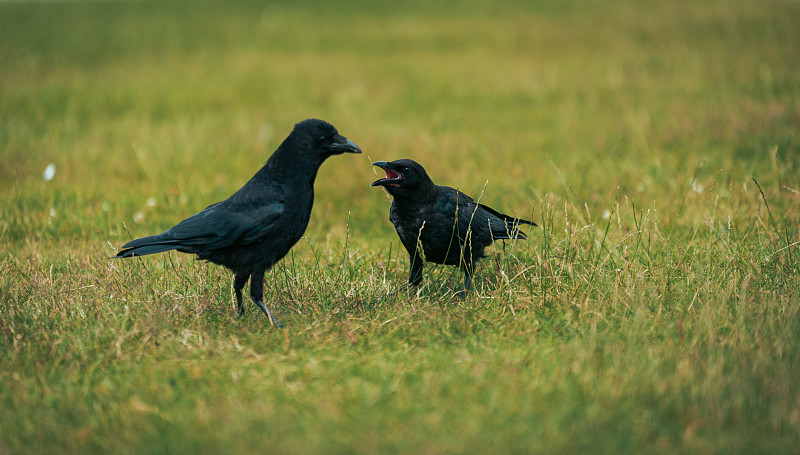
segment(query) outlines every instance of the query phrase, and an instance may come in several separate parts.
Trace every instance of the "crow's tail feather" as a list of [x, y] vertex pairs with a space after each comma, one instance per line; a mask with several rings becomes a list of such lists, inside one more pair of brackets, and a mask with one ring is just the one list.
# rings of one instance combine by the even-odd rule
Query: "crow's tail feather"
[[490, 207], [482, 204], [477, 204], [482, 208], [490, 213], [503, 220], [509, 226], [513, 225], [526, 224], [534, 226], [538, 226], [537, 224], [531, 221], [520, 218], [516, 218], [502, 213], [498, 212]]
[[180, 248], [180, 243], [173, 239], [164, 239], [161, 235], [157, 235], [136, 239], [124, 245], [120, 251], [116, 254], [115, 258], [125, 258], [135, 256], [140, 256], [164, 252]]
[[495, 239], [527, 239], [525, 233], [520, 230], [520, 225], [525, 224], [537, 226], [537, 224], [531, 221], [510, 216], [499, 212], [489, 207], [482, 204], [478, 204], [481, 208], [485, 210], [495, 217], [499, 221], [503, 224], [498, 223], [496, 224], [489, 222], [492, 226], [492, 232]]
[[530, 221], [509, 216], [505, 216], [504, 220], [506, 227], [507, 232], [511, 233], [512, 238], [525, 240], [527, 238], [525, 233], [520, 230], [520, 224], [528, 224], [533, 226], [537, 226], [536, 224]]

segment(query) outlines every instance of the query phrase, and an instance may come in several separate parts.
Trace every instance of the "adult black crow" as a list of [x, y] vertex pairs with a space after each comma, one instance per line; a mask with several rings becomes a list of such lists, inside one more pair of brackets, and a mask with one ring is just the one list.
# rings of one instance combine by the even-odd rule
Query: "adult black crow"
[[120, 258], [145, 255], [173, 250], [197, 255], [201, 259], [225, 266], [235, 274], [233, 285], [237, 301], [238, 314], [243, 315], [242, 291], [249, 278], [251, 299], [275, 326], [281, 326], [263, 302], [263, 279], [265, 272], [281, 259], [302, 236], [308, 224], [314, 197], [313, 185], [320, 166], [329, 156], [345, 153], [361, 153], [359, 147], [338, 133], [333, 126], [323, 120], [309, 119], [295, 125], [294, 129], [263, 166], [247, 183], [229, 198], [210, 206], [159, 235], [145, 237], [128, 242], [115, 257]]
[[459, 266], [465, 274], [464, 290], [459, 294], [463, 297], [471, 282], [475, 262], [485, 256], [484, 249], [497, 239], [526, 239], [525, 234], [519, 230], [519, 224], [537, 225], [533, 222], [502, 214], [487, 206], [476, 202], [465, 194], [453, 188], [434, 184], [422, 166], [413, 160], [403, 159], [390, 162], [379, 161], [372, 164], [385, 170], [387, 176], [374, 182], [370, 186], [383, 186], [394, 197], [389, 217], [410, 257], [410, 274], [408, 280], [408, 285], [417, 286], [422, 282], [423, 261]]

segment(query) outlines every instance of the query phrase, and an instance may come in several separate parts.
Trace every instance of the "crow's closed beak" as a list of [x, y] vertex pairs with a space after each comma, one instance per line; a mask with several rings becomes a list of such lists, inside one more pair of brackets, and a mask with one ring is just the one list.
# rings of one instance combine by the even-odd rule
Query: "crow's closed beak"
[[329, 146], [329, 150], [334, 153], [354, 153], [358, 154], [362, 153], [361, 149], [354, 143], [343, 136], [337, 134], [334, 138], [334, 142]]

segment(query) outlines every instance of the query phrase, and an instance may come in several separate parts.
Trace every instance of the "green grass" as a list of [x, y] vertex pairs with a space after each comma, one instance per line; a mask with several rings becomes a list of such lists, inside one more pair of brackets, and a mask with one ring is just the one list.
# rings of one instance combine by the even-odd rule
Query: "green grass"
[[[482, 2], [308, 2], [282, 6], [253, 2], [2, 2], [0, 8], [0, 335], [0, 453], [589, 453], [794, 453], [800, 445], [800, 53], [800, 5], [795, 2], [540, 1]], [[275, 331], [249, 302], [247, 316], [237, 319], [228, 272], [177, 253], [126, 261], [108, 260], [129, 238], [155, 234], [238, 189], [298, 122], [310, 116], [329, 120], [366, 152], [325, 162], [316, 182], [317, 196], [307, 236], [265, 279], [267, 303], [288, 327]], [[418, 159], [438, 183], [458, 187], [498, 209], [538, 221], [528, 240], [498, 245], [478, 268], [474, 290], [464, 302], [451, 297], [462, 277], [450, 267], [430, 267], [419, 294], [387, 296], [407, 278], [407, 259], [387, 218], [389, 199], [371, 184], [373, 160]], [[51, 182], [41, 176], [50, 162], [57, 168]]]

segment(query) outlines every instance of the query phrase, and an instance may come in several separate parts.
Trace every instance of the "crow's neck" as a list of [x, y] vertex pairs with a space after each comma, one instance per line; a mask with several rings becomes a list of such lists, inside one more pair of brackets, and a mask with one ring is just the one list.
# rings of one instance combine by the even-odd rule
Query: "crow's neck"
[[322, 161], [314, 159], [308, 153], [298, 152], [299, 148], [294, 144], [285, 141], [273, 154], [262, 168], [256, 175], [256, 178], [260, 178], [290, 182], [303, 183], [313, 186], [317, 174]]
[[438, 188], [431, 182], [417, 188], [413, 191], [404, 191], [390, 192], [394, 198], [395, 204], [404, 209], [411, 209], [417, 206], [424, 206], [432, 203], [438, 198]]

